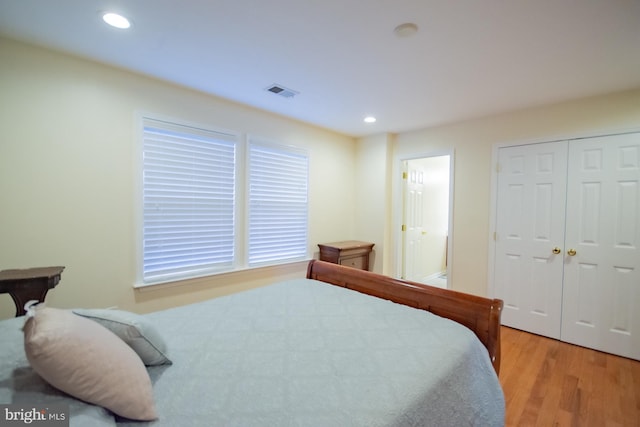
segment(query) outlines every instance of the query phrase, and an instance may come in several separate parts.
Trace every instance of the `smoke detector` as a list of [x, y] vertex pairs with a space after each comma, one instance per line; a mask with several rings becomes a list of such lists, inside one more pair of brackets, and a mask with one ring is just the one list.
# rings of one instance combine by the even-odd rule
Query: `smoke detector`
[[394, 33], [395, 33], [397, 37], [403, 38], [410, 37], [414, 35], [418, 32], [418, 27], [415, 23], [407, 22], [409, 23], [404, 23], [399, 25], [394, 29]]
[[272, 93], [276, 94], [285, 98], [292, 98], [297, 95], [299, 94], [299, 92], [291, 89], [289, 89], [281, 85], [277, 84], [274, 84], [264, 89]]

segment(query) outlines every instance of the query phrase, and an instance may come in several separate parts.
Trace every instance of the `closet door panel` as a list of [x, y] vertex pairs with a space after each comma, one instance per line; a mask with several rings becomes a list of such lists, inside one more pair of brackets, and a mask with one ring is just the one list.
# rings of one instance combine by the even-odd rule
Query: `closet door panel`
[[562, 326], [561, 339], [576, 344], [640, 360], [640, 237], [640, 134], [627, 134], [570, 141], [569, 152], [567, 192], [567, 211]]
[[553, 249], [562, 246], [564, 235], [564, 213], [565, 207], [567, 142], [554, 143], [548, 143], [500, 148], [498, 155], [499, 169], [496, 214], [496, 240], [494, 289], [496, 297], [503, 299], [505, 303], [502, 318], [503, 324], [554, 338], [559, 338], [562, 295], [562, 253], [554, 254]]

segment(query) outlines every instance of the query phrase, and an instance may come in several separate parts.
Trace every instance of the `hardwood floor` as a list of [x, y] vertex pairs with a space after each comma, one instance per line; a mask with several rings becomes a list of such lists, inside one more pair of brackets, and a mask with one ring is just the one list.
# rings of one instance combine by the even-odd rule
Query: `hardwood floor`
[[633, 426], [640, 427], [640, 362], [576, 346], [503, 326], [501, 331], [502, 341], [502, 352], [500, 378], [506, 401], [506, 426]]

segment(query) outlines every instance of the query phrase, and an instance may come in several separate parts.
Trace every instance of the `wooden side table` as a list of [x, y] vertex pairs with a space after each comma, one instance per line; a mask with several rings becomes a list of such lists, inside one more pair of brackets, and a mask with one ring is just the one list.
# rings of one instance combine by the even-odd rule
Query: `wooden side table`
[[364, 270], [369, 270], [369, 259], [374, 243], [350, 240], [330, 243], [318, 244], [320, 251], [320, 260], [352, 267]]
[[61, 274], [65, 267], [58, 266], [54, 267], [48, 267], [4, 270], [0, 271], [0, 293], [9, 293], [11, 296], [16, 306], [16, 317], [20, 316], [25, 314], [24, 305], [30, 300], [36, 300], [43, 302], [49, 289], [53, 288], [58, 284]]

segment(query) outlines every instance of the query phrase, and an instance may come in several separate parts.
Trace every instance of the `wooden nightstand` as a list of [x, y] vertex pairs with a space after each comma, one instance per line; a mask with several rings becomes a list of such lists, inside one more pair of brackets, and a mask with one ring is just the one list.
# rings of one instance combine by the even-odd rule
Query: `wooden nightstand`
[[6, 270], [0, 271], [0, 293], [9, 293], [14, 301], [16, 308], [16, 317], [20, 316], [25, 314], [24, 305], [30, 300], [36, 300], [43, 302], [49, 289], [53, 288], [58, 284], [61, 274], [65, 267], [59, 266], [51, 267]]
[[369, 257], [373, 247], [374, 243], [350, 240], [330, 243], [318, 244], [320, 251], [320, 260], [334, 263], [369, 271]]

